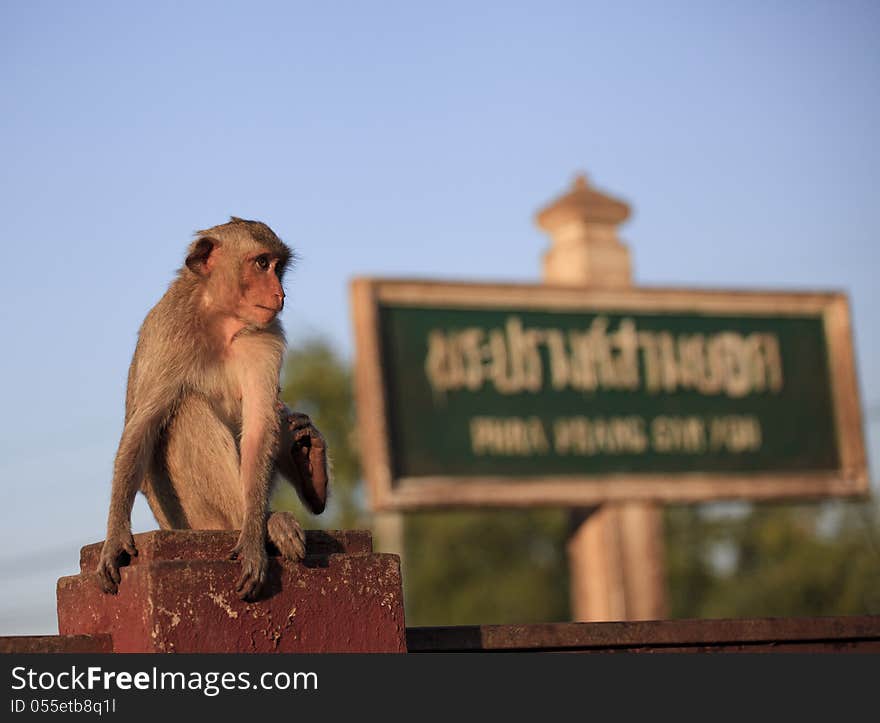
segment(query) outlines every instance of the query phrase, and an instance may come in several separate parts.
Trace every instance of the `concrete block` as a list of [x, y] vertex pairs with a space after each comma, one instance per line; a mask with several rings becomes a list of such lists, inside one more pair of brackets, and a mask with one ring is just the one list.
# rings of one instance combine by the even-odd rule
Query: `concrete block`
[[233, 591], [240, 572], [240, 563], [226, 559], [237, 539], [236, 531], [158, 531], [134, 536], [139, 554], [121, 569], [122, 579], [118, 595], [107, 595], [100, 590], [94, 572], [102, 542], [81, 549], [81, 574], [59, 579], [57, 589], [60, 634], [112, 635], [114, 652], [406, 652], [405, 627], [399, 559], [396, 555], [373, 554], [369, 531], [307, 531], [307, 558], [298, 564], [270, 555], [268, 579], [258, 601], [242, 602]]

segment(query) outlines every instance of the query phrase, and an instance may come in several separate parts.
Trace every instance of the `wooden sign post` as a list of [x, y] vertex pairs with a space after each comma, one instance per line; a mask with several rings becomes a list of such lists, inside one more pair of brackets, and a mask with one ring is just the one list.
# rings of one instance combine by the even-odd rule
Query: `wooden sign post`
[[[572, 620], [585, 622], [664, 619], [668, 613], [665, 577], [665, 551], [662, 507], [647, 501], [634, 501], [573, 509], [570, 515], [571, 535], [567, 545]], [[628, 247], [618, 239], [616, 228], [631, 215], [628, 205], [589, 188], [585, 175], [579, 175], [571, 191], [542, 210], [537, 217], [538, 225], [549, 234], [552, 242], [543, 259], [543, 280], [549, 284], [561, 284], [591, 288], [625, 289], [632, 285], [632, 266]]]
[[[356, 389], [363, 456], [372, 507], [377, 511], [470, 506], [599, 506], [576, 531], [570, 544], [577, 619], [629, 619], [663, 617], [661, 524], [656, 503], [863, 494], [868, 486], [847, 299], [836, 293], [787, 293], [633, 288], [622, 283], [629, 275], [613, 268], [629, 256], [613, 231], [621, 213], [580, 180], [570, 194], [538, 218], [555, 240], [545, 259], [545, 275], [565, 274], [565, 284], [483, 284], [371, 279], [354, 280], [352, 290], [356, 337]], [[574, 284], [579, 263], [586, 283]], [[617, 283], [592, 283], [616, 275]]]

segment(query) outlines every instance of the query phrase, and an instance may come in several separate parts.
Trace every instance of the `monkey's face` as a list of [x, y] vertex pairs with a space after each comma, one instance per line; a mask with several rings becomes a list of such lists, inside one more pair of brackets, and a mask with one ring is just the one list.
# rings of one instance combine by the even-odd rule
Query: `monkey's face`
[[237, 317], [251, 325], [264, 326], [272, 322], [283, 308], [285, 296], [281, 281], [284, 268], [284, 260], [270, 251], [263, 249], [258, 249], [243, 256], [239, 274], [239, 282], [240, 294], [237, 307]]
[[199, 233], [200, 237], [190, 245], [185, 265], [198, 279], [203, 286], [205, 307], [215, 316], [229, 320], [233, 319], [248, 326], [264, 327], [270, 324], [282, 309], [285, 295], [282, 286], [282, 277], [292, 255], [290, 250], [264, 223], [253, 221], [247, 221], [233, 217], [230, 222]]

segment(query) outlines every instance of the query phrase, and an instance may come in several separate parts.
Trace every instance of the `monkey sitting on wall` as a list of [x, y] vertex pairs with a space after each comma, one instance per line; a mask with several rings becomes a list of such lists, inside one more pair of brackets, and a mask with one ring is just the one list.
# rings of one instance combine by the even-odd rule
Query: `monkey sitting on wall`
[[328, 483], [325, 441], [306, 415], [292, 413], [278, 400], [279, 376], [286, 343], [278, 317], [285, 299], [281, 280], [292, 255], [289, 248], [264, 223], [232, 217], [229, 222], [198, 233], [176, 278], [143, 322], [128, 376], [124, 426], [115, 461], [107, 533], [97, 571], [102, 590], [115, 594], [120, 582], [120, 556], [137, 554], [129, 520], [136, 491], [142, 491], [162, 529], [241, 529], [240, 536], [229, 557], [240, 560], [242, 571], [235, 588], [241, 599], [253, 599], [267, 576], [267, 537], [288, 559], [299, 560], [305, 555], [305, 535], [292, 513], [269, 511], [272, 488], [283, 484], [277, 473], [285, 475], [309, 510], [316, 514], [324, 510]]

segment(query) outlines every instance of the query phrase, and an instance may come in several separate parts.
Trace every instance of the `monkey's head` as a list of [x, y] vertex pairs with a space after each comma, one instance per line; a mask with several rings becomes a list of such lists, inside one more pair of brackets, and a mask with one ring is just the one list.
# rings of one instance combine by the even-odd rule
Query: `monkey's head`
[[284, 273], [291, 260], [291, 251], [265, 223], [232, 217], [229, 222], [198, 232], [188, 251], [185, 267], [203, 284], [205, 303], [212, 312], [236, 318], [249, 326], [263, 327], [271, 323], [283, 308], [285, 296], [282, 283]]

